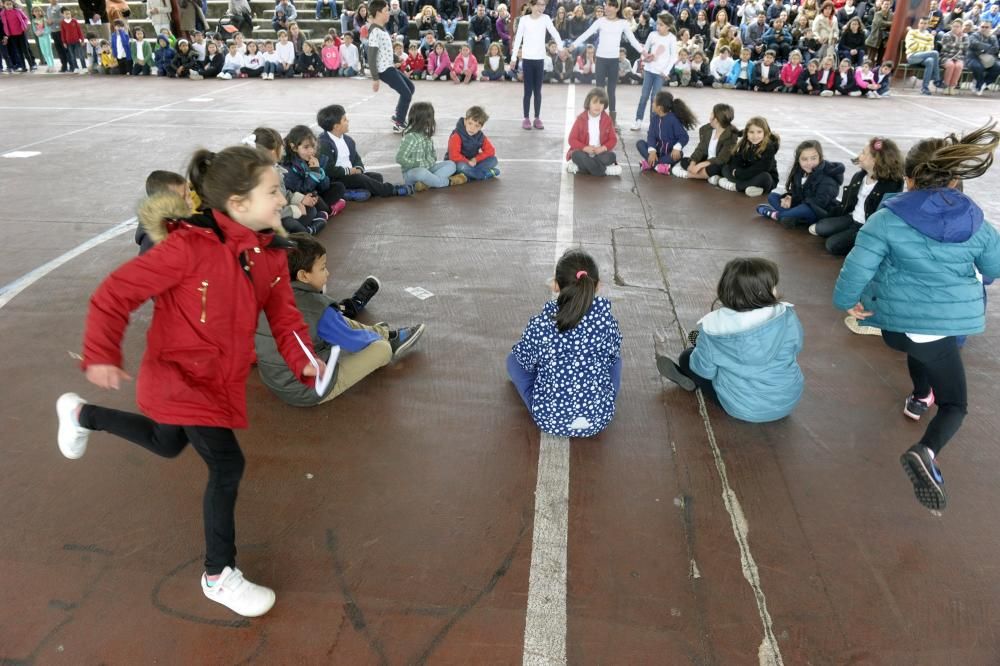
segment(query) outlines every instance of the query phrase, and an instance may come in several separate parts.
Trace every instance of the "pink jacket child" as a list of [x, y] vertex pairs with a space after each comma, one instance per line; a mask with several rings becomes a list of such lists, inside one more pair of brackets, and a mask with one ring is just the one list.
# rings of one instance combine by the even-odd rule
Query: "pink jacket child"
[[452, 61], [451, 70], [451, 79], [456, 83], [460, 83], [464, 80], [466, 84], [478, 78], [478, 62], [467, 46], [463, 46], [460, 54]]
[[797, 84], [799, 77], [804, 69], [801, 63], [796, 63], [788, 62], [781, 68], [780, 77], [784, 86], [787, 88], [794, 88]]
[[427, 68], [428, 78], [435, 80], [446, 78], [450, 74], [451, 61], [446, 49], [444, 48], [444, 44], [439, 43], [429, 55]]
[[340, 49], [331, 43], [323, 47], [321, 51], [321, 59], [327, 71], [331, 73], [335, 73], [339, 71], [341, 62]]
[[26, 33], [29, 23], [25, 14], [18, 7], [13, 7], [9, 9], [5, 8], [0, 11], [0, 20], [2, 23], [4, 34], [8, 37], [18, 37], [22, 36]]
[[872, 91], [876, 92], [880, 89], [880, 85], [875, 81], [875, 72], [868, 66], [864, 65], [855, 69], [855, 80], [860, 90], [865, 93]]

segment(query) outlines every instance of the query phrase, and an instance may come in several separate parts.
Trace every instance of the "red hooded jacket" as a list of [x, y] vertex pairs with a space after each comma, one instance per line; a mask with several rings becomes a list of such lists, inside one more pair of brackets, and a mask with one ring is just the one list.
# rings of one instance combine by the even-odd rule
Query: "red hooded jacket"
[[255, 232], [217, 211], [210, 211], [179, 223], [173, 231], [164, 219], [151, 236], [167, 236], [148, 252], [124, 264], [105, 279], [92, 296], [85, 329], [83, 368], [99, 363], [123, 367], [121, 344], [131, 312], [155, 296], [154, 312], [137, 381], [137, 402], [142, 413], [162, 424], [246, 428], [246, 382], [254, 357], [254, 335], [260, 311], [264, 309], [282, 356], [304, 384], [311, 385], [314, 380], [300, 374], [309, 362], [292, 334], [294, 330], [311, 349], [309, 330], [295, 304], [290, 286], [286, 250], [287, 241], [272, 234]]
[[[589, 113], [585, 111], [578, 116], [571, 129], [568, 139], [569, 148], [566, 156], [567, 160], [571, 159], [572, 153], [576, 151], [581, 150], [589, 144]], [[601, 113], [599, 124], [600, 130], [600, 143], [609, 150], [613, 150], [617, 142], [617, 138], [612, 119], [606, 111]]]

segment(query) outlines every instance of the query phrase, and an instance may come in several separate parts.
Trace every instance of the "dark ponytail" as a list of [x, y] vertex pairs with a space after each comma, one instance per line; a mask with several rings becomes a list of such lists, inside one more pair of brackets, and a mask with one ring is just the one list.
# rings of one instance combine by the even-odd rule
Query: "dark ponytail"
[[231, 196], [245, 196], [256, 187], [261, 174], [264, 170], [273, 166], [273, 158], [260, 150], [246, 146], [233, 146], [216, 153], [205, 149], [198, 149], [192, 156], [188, 170], [188, 179], [193, 189], [205, 206], [224, 212]]
[[592, 257], [582, 250], [570, 249], [565, 252], [557, 263], [555, 274], [555, 280], [560, 290], [557, 299], [558, 312], [555, 317], [558, 331], [563, 332], [576, 326], [588, 312], [594, 300], [599, 279], [598, 268]]
[[689, 107], [681, 100], [676, 98], [670, 93], [666, 91], [660, 91], [654, 99], [654, 103], [668, 113], [673, 113], [677, 119], [685, 129], [691, 129], [696, 126], [697, 122], [696, 117]]

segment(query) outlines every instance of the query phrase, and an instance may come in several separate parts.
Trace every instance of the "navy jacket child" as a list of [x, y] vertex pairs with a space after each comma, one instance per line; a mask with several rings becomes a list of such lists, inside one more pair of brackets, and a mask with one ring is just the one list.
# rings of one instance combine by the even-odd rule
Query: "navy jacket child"
[[154, 55], [154, 62], [158, 75], [163, 76], [168, 76], [168, 68], [171, 64], [175, 56], [175, 51], [169, 45], [168, 39], [161, 34], [157, 39], [157, 48]]
[[836, 207], [838, 194], [843, 181], [845, 170], [844, 164], [837, 162], [821, 161], [805, 179], [801, 180], [801, 174], [795, 175], [797, 168], [793, 168], [793, 173], [789, 178], [787, 194], [791, 195], [793, 207], [802, 204], [809, 205], [817, 219], [829, 216], [831, 211]]
[[[336, 144], [330, 136], [328, 132], [325, 131], [320, 134], [318, 142], [318, 153], [321, 158], [326, 156], [329, 166], [328, 173], [332, 178], [337, 179], [342, 178], [348, 174], [345, 168], [337, 166], [339, 156]], [[349, 159], [352, 166], [359, 169], [363, 172], [365, 171], [364, 163], [357, 150], [355, 140], [345, 133], [341, 138], [348, 147]]]
[[304, 194], [315, 192], [325, 201], [329, 204], [343, 197], [346, 188], [342, 183], [332, 182], [326, 170], [329, 164], [329, 159], [324, 155], [317, 155], [318, 167], [310, 167], [306, 161], [296, 156], [290, 156], [286, 166], [287, 170], [284, 176], [284, 180], [287, 190]]
[[382, 197], [405, 196], [413, 193], [412, 187], [386, 182], [382, 174], [366, 170], [364, 163], [357, 149], [354, 139], [347, 133], [349, 129], [349, 119], [344, 108], [339, 105], [330, 105], [320, 109], [317, 114], [317, 123], [323, 131], [319, 134], [317, 152], [321, 160], [326, 159], [326, 172], [335, 185], [345, 187], [345, 198], [352, 201], [362, 201], [374, 196]]
[[[455, 162], [457, 172], [465, 175], [471, 180], [485, 180], [499, 176], [498, 162], [494, 146], [482, 131], [482, 125], [485, 121], [480, 122], [486, 114], [477, 107], [473, 107], [465, 117], [457, 119], [456, 127], [449, 136], [447, 159]], [[474, 133], [469, 133], [470, 124], [479, 129]], [[472, 113], [480, 113], [479, 117], [473, 118]], [[472, 159], [477, 160], [475, 165], [469, 164]]]
[[675, 150], [682, 150], [689, 140], [689, 134], [675, 115], [671, 113], [661, 116], [653, 112], [646, 139], [637, 142], [636, 147], [642, 159], [646, 159], [651, 149], [656, 151], [658, 163], [672, 165], [671, 152]]

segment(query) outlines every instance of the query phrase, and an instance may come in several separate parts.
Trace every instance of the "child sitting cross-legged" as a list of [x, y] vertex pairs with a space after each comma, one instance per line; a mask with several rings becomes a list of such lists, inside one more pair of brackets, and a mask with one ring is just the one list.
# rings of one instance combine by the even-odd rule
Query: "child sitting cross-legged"
[[345, 198], [349, 201], [364, 201], [372, 196], [387, 197], [412, 195], [414, 190], [412, 186], [385, 182], [382, 174], [367, 171], [357, 150], [355, 142], [347, 133], [349, 129], [349, 119], [343, 105], [328, 105], [317, 112], [317, 123], [323, 131], [319, 138], [319, 155], [328, 159], [330, 177], [335, 181], [343, 184], [346, 189]]
[[811, 225], [828, 216], [835, 205], [845, 171], [843, 163], [824, 161], [822, 146], [817, 140], [805, 140], [798, 145], [795, 152], [795, 160], [786, 182], [784, 196], [773, 190], [768, 196], [768, 203], [760, 205], [756, 209], [758, 214], [776, 221], [786, 228]]
[[[336, 360], [335, 375], [323, 395], [318, 395], [314, 389], [300, 384], [280, 353], [266, 318], [260, 317], [255, 337], [258, 371], [262, 381], [275, 395], [288, 404], [300, 407], [314, 406], [332, 400], [373, 372], [408, 352], [424, 332], [424, 324], [391, 330], [385, 324], [363, 325], [345, 317], [335, 301], [324, 293], [329, 276], [326, 248], [309, 234], [292, 234], [289, 238], [293, 245], [288, 252], [288, 265], [292, 291], [296, 305], [307, 325], [316, 356], [325, 362], [329, 360], [332, 347], [340, 347], [339, 356]], [[365, 284], [374, 281], [374, 290], [370, 289], [363, 295], [370, 299], [379, 287], [376, 279], [369, 277]]]
[[709, 176], [708, 182], [725, 190], [744, 192], [747, 196], [756, 197], [774, 188], [778, 182], [777, 164], [775, 158], [780, 146], [780, 136], [771, 132], [767, 119], [757, 116], [748, 120], [737, 145], [728, 162], [723, 165], [721, 176]]
[[284, 166], [287, 170], [284, 176], [284, 183], [289, 191], [304, 194], [315, 193], [318, 197], [316, 208], [332, 217], [343, 211], [347, 204], [343, 197], [346, 189], [343, 184], [331, 180], [326, 170], [330, 165], [328, 157], [321, 154], [317, 156], [317, 141], [310, 128], [303, 125], [292, 127], [285, 139], [284, 153]]
[[448, 147], [448, 158], [455, 163], [457, 173], [466, 175], [469, 180], [485, 180], [499, 176], [498, 162], [493, 145], [481, 130], [490, 117], [481, 106], [473, 106], [468, 109], [464, 117], [459, 119], [449, 138]]
[[608, 105], [608, 96], [603, 88], [592, 88], [585, 97], [584, 110], [577, 118], [572, 127], [568, 138], [567, 171], [572, 174], [580, 172], [590, 175], [603, 176], [620, 176], [622, 172], [613, 149], [617, 143], [617, 137], [612, 120], [606, 109]]
[[456, 173], [456, 164], [450, 160], [437, 161], [432, 138], [436, 130], [433, 104], [426, 102], [417, 102], [410, 109], [407, 123], [396, 157], [407, 185], [413, 186], [415, 191], [423, 191], [429, 188], [443, 188], [468, 183], [468, 176]]
[[693, 113], [682, 100], [674, 98], [672, 94], [666, 91], [661, 91], [656, 94], [653, 104], [653, 111], [646, 140], [640, 140], [636, 146], [641, 158], [640, 166], [643, 171], [654, 170], [658, 173], [668, 175], [672, 167], [681, 160], [683, 147], [689, 142], [688, 130], [694, 128], [697, 122]]

